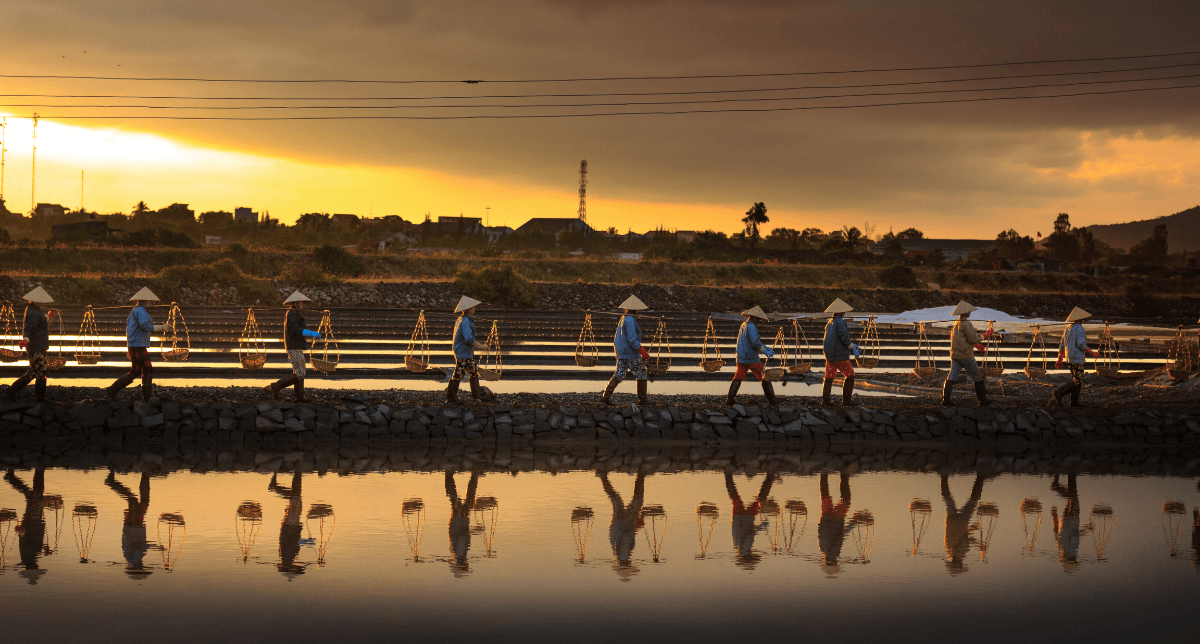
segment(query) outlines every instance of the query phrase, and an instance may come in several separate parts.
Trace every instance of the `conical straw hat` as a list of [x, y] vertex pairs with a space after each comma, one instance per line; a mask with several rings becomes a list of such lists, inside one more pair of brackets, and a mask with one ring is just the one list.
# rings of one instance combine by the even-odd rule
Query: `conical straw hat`
[[824, 312], [833, 314], [850, 312], [855, 310], [854, 308], [838, 297]]
[[297, 302], [311, 302], [312, 300], [297, 289], [283, 302], [286, 304]]
[[22, 298], [28, 301], [38, 303], [53, 303], [54, 301], [50, 295], [40, 286], [38, 286], [27, 294]]
[[129, 299], [132, 301], [160, 301], [160, 298], [153, 293], [148, 287], [144, 287]]
[[960, 301], [952, 312], [952, 315], [959, 316], [959, 315], [968, 314], [977, 310], [978, 308], [964, 301]]
[[768, 320], [767, 315], [760, 306], [757, 305], [752, 308], [741, 313], [742, 316], [752, 317], [766, 321]]
[[1069, 315], [1066, 320], [1067, 323], [1083, 320], [1092, 317], [1092, 314], [1078, 307], [1074, 307], [1072, 311]]
[[632, 295], [624, 301], [618, 308], [622, 310], [645, 310], [649, 307], [636, 296]]
[[454, 312], [459, 313], [481, 304], [481, 302], [479, 301], [464, 295], [460, 300]]

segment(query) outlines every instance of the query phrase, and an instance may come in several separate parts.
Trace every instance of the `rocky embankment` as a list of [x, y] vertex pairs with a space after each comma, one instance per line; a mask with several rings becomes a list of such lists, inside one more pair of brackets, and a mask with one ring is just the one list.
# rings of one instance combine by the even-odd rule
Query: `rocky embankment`
[[[1055, 318], [1065, 316], [1075, 305], [1109, 318], [1159, 316], [1188, 318], [1200, 316], [1200, 297], [1154, 297], [1150, 293], [1135, 299], [1121, 295], [1041, 293], [1004, 293], [917, 289], [834, 289], [804, 287], [766, 288], [612, 284], [579, 282], [575, 283], [538, 283], [538, 309], [552, 310], [611, 309], [633, 293], [656, 311], [685, 312], [736, 311], [758, 302], [771, 312], [821, 311], [836, 297], [841, 297], [862, 311], [893, 312], [955, 304], [960, 300], [1018, 315]], [[375, 307], [420, 309], [452, 309], [462, 294], [453, 282], [334, 282], [304, 286], [281, 280], [271, 280], [281, 301], [298, 287], [315, 300], [316, 305], [330, 307]], [[236, 287], [214, 285], [207, 289], [183, 289], [183, 306], [250, 305]], [[144, 279], [103, 277], [102, 281], [115, 293], [114, 302], [87, 302], [98, 305], [122, 304], [149, 281]], [[30, 277], [0, 281], [0, 299], [15, 301], [41, 283], [42, 278]]]

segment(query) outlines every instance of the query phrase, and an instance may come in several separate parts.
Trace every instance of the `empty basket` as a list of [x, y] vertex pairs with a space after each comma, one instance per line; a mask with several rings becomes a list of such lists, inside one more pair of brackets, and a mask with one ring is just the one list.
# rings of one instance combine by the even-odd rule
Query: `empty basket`
[[495, 381], [499, 380], [501, 376], [501, 372], [497, 369], [481, 368], [477, 368], [477, 373], [482, 380], [489, 381]]
[[598, 365], [599, 360], [595, 357], [576, 354], [574, 359], [578, 367], [594, 367]]
[[162, 352], [162, 357], [164, 361], [174, 362], [175, 361], [185, 361], [189, 354], [189, 349], [179, 348]]
[[56, 370], [62, 368], [67, 363], [67, 358], [60, 356], [46, 357], [46, 365], [48, 370]]
[[700, 363], [701, 368], [706, 372], [716, 372], [721, 370], [726, 362], [722, 359], [715, 359], [702, 361]]
[[764, 380], [771, 381], [777, 381], [782, 379], [786, 375], [786, 371], [784, 368], [774, 367], [764, 369], [763, 376]]
[[811, 371], [812, 366], [812, 362], [803, 362], [801, 363], [797, 363], [787, 368], [790, 373], [798, 375], [808, 373]]
[[428, 368], [429, 364], [428, 362], [409, 356], [405, 356], [405, 364], [407, 369], [413, 372], [423, 372]]
[[1024, 370], [1025, 375], [1032, 380], [1037, 380], [1046, 376], [1047, 372], [1045, 368], [1031, 366], [1027, 366]]
[[254, 370], [262, 368], [265, 363], [265, 354], [252, 354], [241, 357], [240, 361], [243, 368], [249, 370]]
[[338, 362], [314, 358], [311, 358], [312, 367], [319, 372], [328, 374], [333, 372], [336, 368]]

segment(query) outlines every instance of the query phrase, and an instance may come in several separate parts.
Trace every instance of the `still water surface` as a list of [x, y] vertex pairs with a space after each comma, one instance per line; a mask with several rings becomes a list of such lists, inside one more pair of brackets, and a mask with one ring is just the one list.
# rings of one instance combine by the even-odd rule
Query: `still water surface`
[[440, 640], [699, 641], [780, 638], [1006, 641], [1124, 641], [1194, 635], [1200, 586], [1200, 537], [1194, 520], [1200, 498], [1195, 479], [1156, 477], [880, 473], [748, 476], [717, 471], [669, 474], [381, 472], [362, 475], [174, 472], [167, 475], [52, 469], [43, 471], [11, 471], [0, 486], [0, 615], [5, 641], [213, 642], [218, 641], [376, 641], [433, 636]]

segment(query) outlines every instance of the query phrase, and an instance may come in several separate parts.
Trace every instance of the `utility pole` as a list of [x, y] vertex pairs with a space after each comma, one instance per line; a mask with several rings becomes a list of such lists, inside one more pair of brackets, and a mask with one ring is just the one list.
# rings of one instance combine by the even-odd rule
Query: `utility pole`
[[587, 218], [586, 209], [587, 164], [587, 161], [582, 159], [580, 167], [579, 200], [578, 218], [586, 223]]
[[83, 213], [84, 193], [84, 181], [85, 171], [81, 169], [81, 179], [80, 202], [79, 212]]
[[490, 205], [485, 208], [485, 227], [490, 227]]
[[6, 116], [0, 122], [0, 201], [3, 201], [4, 191], [4, 176], [6, 145]]
[[34, 113], [32, 123], [33, 123], [32, 138], [32, 157], [31, 180], [31, 213], [36, 213], [36, 131], [38, 119], [37, 113]]

